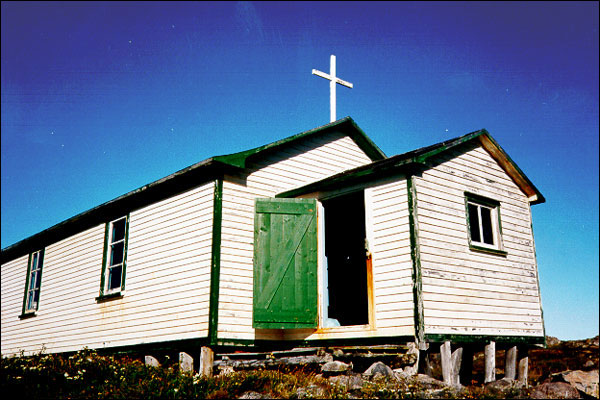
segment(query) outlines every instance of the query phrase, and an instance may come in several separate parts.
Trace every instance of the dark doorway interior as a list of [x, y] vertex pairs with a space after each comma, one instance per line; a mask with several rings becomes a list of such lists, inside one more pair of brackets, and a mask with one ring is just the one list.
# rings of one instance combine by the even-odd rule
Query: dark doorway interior
[[365, 221], [364, 192], [360, 191], [326, 200], [322, 202], [325, 212], [325, 254], [327, 258], [328, 272], [329, 305], [328, 314], [329, 318], [337, 319], [342, 326], [368, 324], [368, 302], [365, 239]]

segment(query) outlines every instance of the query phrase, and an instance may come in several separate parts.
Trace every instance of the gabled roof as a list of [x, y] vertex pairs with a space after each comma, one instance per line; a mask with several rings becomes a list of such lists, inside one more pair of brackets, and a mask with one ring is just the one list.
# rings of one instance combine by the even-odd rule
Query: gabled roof
[[213, 157], [214, 160], [242, 168], [247, 167], [247, 162], [258, 155], [273, 151], [301, 139], [334, 131], [342, 132], [352, 138], [355, 142], [373, 161], [385, 159], [385, 155], [358, 126], [349, 116], [336, 121], [280, 140], [269, 144], [245, 151], [232, 154]]
[[515, 163], [486, 130], [482, 129], [453, 139], [391, 157], [355, 168], [289, 191], [279, 193], [276, 197], [293, 197], [314, 192], [341, 188], [349, 185], [371, 181], [390, 174], [399, 173], [408, 173], [429, 168], [428, 163], [433, 157], [467, 143], [477, 141], [483, 146], [526, 195], [532, 205], [545, 202], [545, 198]]
[[68, 219], [3, 249], [0, 255], [1, 264], [39, 249], [97, 225], [118, 217], [128, 212], [145, 206], [185, 191], [197, 186], [202, 183], [222, 177], [224, 173], [234, 173], [245, 168], [249, 160], [277, 150], [301, 140], [309, 137], [322, 135], [332, 132], [340, 132], [351, 137], [364, 152], [373, 160], [385, 159], [385, 155], [356, 124], [349, 116], [339, 120], [254, 149], [227, 155], [217, 156], [199, 162], [158, 180], [148, 184]]

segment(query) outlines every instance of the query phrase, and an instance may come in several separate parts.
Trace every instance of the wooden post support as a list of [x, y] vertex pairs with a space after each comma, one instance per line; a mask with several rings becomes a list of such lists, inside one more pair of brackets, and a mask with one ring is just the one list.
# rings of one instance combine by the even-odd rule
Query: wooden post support
[[508, 379], [514, 380], [516, 376], [517, 349], [517, 346], [512, 346], [506, 350], [505, 357], [505, 378]]
[[425, 374], [431, 377], [433, 377], [433, 370], [431, 366], [429, 355], [429, 348], [425, 349], [423, 349], [419, 350], [419, 358], [418, 363], [419, 361], [417, 372]]
[[473, 370], [473, 366], [474, 350], [472, 346], [465, 346], [463, 352], [463, 358], [460, 369], [459, 374], [460, 382], [464, 385], [470, 385], [473, 375], [472, 376]]
[[147, 365], [155, 367], [159, 367], [160, 365], [159, 361], [154, 357], [149, 355], [146, 355], [145, 358], [145, 365]]
[[522, 383], [526, 388], [528, 385], [528, 349], [523, 347], [519, 349], [518, 356], [518, 382]]
[[485, 347], [484, 353], [485, 355], [485, 372], [484, 383], [492, 382], [496, 380], [495, 371], [495, 341], [490, 341]]
[[207, 377], [211, 377], [213, 374], [213, 368], [214, 354], [212, 350], [208, 347], [201, 347], [200, 360], [200, 365], [199, 370], [200, 376]]
[[464, 348], [460, 347], [453, 351], [451, 356], [452, 372], [452, 386], [460, 386], [460, 381], [459, 374], [462, 361], [463, 349]]
[[179, 355], [179, 370], [184, 373], [193, 373], [193, 357], [188, 354], [184, 352], [180, 352]]
[[452, 368], [451, 345], [451, 341], [445, 341], [440, 347], [441, 362], [443, 379], [444, 383], [449, 385], [453, 385], [452, 372]]

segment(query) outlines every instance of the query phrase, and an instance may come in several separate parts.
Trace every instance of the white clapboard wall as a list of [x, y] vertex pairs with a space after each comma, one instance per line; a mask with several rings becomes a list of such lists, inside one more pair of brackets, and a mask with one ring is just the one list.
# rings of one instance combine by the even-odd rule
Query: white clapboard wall
[[226, 176], [223, 185], [223, 201], [218, 326], [218, 339], [252, 340], [259, 339], [282, 339], [281, 331], [261, 330], [258, 335], [252, 327], [253, 276], [254, 211], [254, 198], [272, 197], [277, 193], [296, 188], [352, 168], [372, 162], [370, 158], [365, 154], [351, 138], [340, 133], [331, 133], [298, 141], [256, 161], [247, 175], [240, 177]]
[[[422, 277], [425, 334], [459, 334], [525, 336], [543, 336], [543, 330], [530, 206], [527, 198], [523, 193], [486, 150], [479, 146], [472, 146], [466, 151], [453, 150], [443, 154], [439, 164], [424, 172], [421, 177], [414, 177], [417, 202], [417, 226]], [[469, 250], [464, 191], [481, 195], [500, 202], [502, 237], [506, 257]]]
[[122, 346], [207, 336], [213, 213], [214, 185], [212, 181], [199, 187], [131, 212], [130, 219], [126, 276], [126, 290], [123, 298], [99, 303], [94, 299], [99, 295], [105, 226], [102, 224], [46, 247], [45, 251], [39, 311], [35, 317], [20, 320], [27, 269], [28, 256], [24, 256], [1, 266], [2, 311], [1, 316], [2, 334], [1, 347], [2, 355], [18, 354], [22, 350], [27, 354], [40, 352], [42, 344], [48, 352], [76, 351], [84, 347], [95, 348]]

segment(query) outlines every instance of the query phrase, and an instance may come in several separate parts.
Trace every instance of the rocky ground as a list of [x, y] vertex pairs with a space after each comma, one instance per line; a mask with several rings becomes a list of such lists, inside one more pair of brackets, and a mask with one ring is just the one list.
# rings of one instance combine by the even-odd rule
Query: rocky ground
[[[393, 356], [384, 350], [374, 354], [355, 354], [341, 349], [309, 355], [300, 355], [283, 359], [268, 356], [264, 360], [242, 361], [226, 359], [217, 365], [217, 370], [224, 374], [242, 370], [275, 368], [280, 369], [300, 364], [315, 371], [315, 383], [297, 389], [294, 398], [323, 398], [332, 385], [338, 388], [340, 397], [355, 398], [526, 398], [543, 399], [568, 398], [599, 399], [598, 381], [599, 350], [598, 336], [592, 339], [573, 341], [562, 341], [548, 336], [546, 348], [531, 349], [529, 355], [529, 378], [527, 388], [513, 380], [503, 378], [503, 351], [497, 351], [497, 381], [483, 385], [483, 353], [475, 353], [473, 379], [469, 385], [454, 387], [445, 385], [442, 381], [439, 357], [432, 356], [433, 377], [415, 373], [411, 365], [416, 356], [414, 348], [401, 357]], [[268, 398], [270, 395], [247, 391], [239, 398]]]

